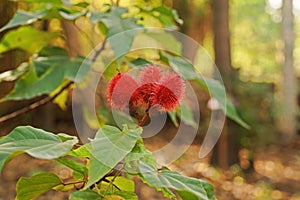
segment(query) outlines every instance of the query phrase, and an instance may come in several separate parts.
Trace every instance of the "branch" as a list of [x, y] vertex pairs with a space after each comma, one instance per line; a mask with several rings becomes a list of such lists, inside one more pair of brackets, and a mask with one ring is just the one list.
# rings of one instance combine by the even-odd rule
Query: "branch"
[[[70, 87], [73, 83], [74, 82], [70, 82], [67, 84], [58, 91], [55, 95], [46, 97], [46, 98], [40, 100], [20, 109], [8, 114], [1, 117], [0, 118], [0, 123], [2, 123], [18, 116], [26, 113], [35, 109], [52, 101], [58, 96], [66, 89]], [[94, 63], [101, 52], [105, 49], [106, 40], [105, 38], [100, 49], [96, 50], [94, 55], [92, 58], [92, 63]]]
[[24, 114], [39, 107], [48, 103], [52, 101], [58, 96], [66, 89], [70, 87], [73, 83], [74, 82], [70, 82], [67, 84], [58, 91], [55, 95], [51, 96], [49, 96], [31, 104], [28, 106], [22, 108], [9, 114], [5, 115], [1, 117], [0, 118], [0, 123], [1, 123], [16, 117], [22, 114]]
[[105, 48], [106, 42], [106, 38], [105, 38], [102, 44], [100, 49], [96, 50], [94, 56], [93, 56], [91, 61], [92, 61], [93, 64], [95, 62], [97, 58], [100, 54]]

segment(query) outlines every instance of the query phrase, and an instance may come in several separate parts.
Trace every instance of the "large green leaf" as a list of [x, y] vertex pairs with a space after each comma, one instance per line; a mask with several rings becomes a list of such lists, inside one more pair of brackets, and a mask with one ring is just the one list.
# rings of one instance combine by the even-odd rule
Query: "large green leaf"
[[102, 178], [109, 172], [112, 170], [112, 167], [110, 167], [104, 164], [98, 160], [98, 159], [91, 155], [90, 158], [89, 167], [88, 176], [89, 178], [87, 184], [86, 184], [84, 189], [87, 189], [92, 185], [98, 181]]
[[182, 75], [184, 79], [193, 80], [197, 83], [204, 89], [209, 92], [211, 96], [215, 98], [219, 102], [220, 106], [227, 116], [242, 126], [247, 129], [249, 129], [249, 125], [241, 119], [236, 111], [235, 107], [232, 104], [226, 97], [226, 93], [225, 89], [221, 84], [219, 81], [213, 79], [207, 78], [202, 77], [198, 74], [196, 72], [193, 65], [184, 59], [179, 57], [175, 57], [170, 55], [162, 55], [163, 59], [167, 59], [167, 61], [174, 70], [178, 73]]
[[2, 99], [3, 101], [10, 100], [16, 100], [29, 99], [44, 94], [48, 94], [54, 91], [63, 83], [64, 77], [64, 71], [62, 67], [55, 68], [55, 66], [54, 66], [46, 72], [43, 76], [39, 77], [35, 74], [34, 70], [32, 69], [24, 76], [16, 82], [14, 89], [6, 96]]
[[124, 160], [126, 164], [125, 167], [125, 169], [130, 173], [138, 173], [139, 171], [139, 161], [142, 161], [150, 165], [155, 168], [156, 168], [156, 160], [151, 151], [148, 150], [144, 145], [142, 140], [141, 139], [137, 141], [134, 147], [130, 153], [126, 156]]
[[60, 134], [56, 135], [52, 133], [39, 129], [28, 126], [21, 126], [16, 128], [8, 135], [0, 139], [0, 171], [2, 170], [3, 166], [8, 158], [12, 155], [17, 152], [24, 152], [36, 158], [45, 159], [52, 159], [57, 158], [65, 154], [70, 151], [73, 146], [78, 142], [77, 138], [73, 136], [69, 136], [64, 134]]
[[89, 173], [90, 178], [85, 188], [87, 188], [100, 179], [108, 172], [113, 168], [131, 151], [140, 137], [142, 132], [142, 128], [132, 129], [128, 129], [126, 125], [122, 131], [115, 127], [111, 126], [105, 125], [98, 131], [95, 137], [91, 142], [91, 157]]
[[176, 29], [177, 27], [175, 23], [176, 21], [178, 24], [182, 24], [183, 22], [179, 17], [176, 11], [176, 10], [173, 9], [165, 6], [159, 6], [161, 7], [157, 7], [152, 10], [153, 15], [167, 28], [172, 29]]
[[[14, 88], [8, 95], [3, 98], [3, 101], [10, 100], [16, 100], [29, 99], [40, 95], [52, 93], [62, 85], [65, 79], [73, 81], [82, 79], [86, 74], [90, 66], [90, 61], [82, 57], [69, 58], [63, 49], [56, 48], [47, 48], [42, 51], [40, 55], [32, 60], [32, 63], [30, 71], [17, 81]], [[48, 52], [49, 56], [46, 56]]]
[[57, 37], [61, 34], [58, 32], [44, 32], [28, 26], [24, 26], [17, 29], [18, 30], [13, 30], [6, 34], [3, 38], [0, 43], [0, 54], [9, 50], [18, 48], [28, 52], [32, 54], [38, 52], [52, 40]]
[[36, 72], [38, 76], [40, 76], [44, 74], [48, 69], [54, 66], [57, 68], [63, 68], [64, 74], [65, 77], [73, 81], [77, 80], [81, 80], [87, 73], [89, 69], [91, 64], [90, 60], [84, 57], [80, 56], [70, 58], [67, 53], [66, 50], [59, 47], [46, 47], [39, 52], [39, 56], [33, 59], [33, 63], [32, 65]]
[[164, 32], [153, 32], [149, 31], [151, 32], [146, 32], [142, 34], [139, 35], [139, 37], [142, 37], [140, 42], [142, 42], [158, 48], [167, 51], [171, 52], [177, 55], [180, 55], [182, 50], [182, 46], [180, 42], [171, 34]]
[[186, 124], [191, 126], [195, 129], [199, 128], [198, 127], [198, 125], [195, 121], [192, 110], [191, 109], [186, 103], [181, 103], [180, 106], [180, 114], [178, 113], [179, 116], [181, 116], [181, 120]]
[[[159, 172], [149, 165], [141, 162], [140, 165], [141, 165], [140, 170], [141, 168], [141, 175], [144, 181], [151, 186], [161, 188], [170, 188], [176, 190], [179, 194], [184, 193], [181, 197], [186, 197], [188, 193], [190, 193], [197, 197], [198, 200], [215, 200], [213, 187], [207, 182], [202, 180], [184, 176], [176, 172], [165, 169]], [[186, 198], [186, 200], [191, 200], [187, 198]]]
[[68, 153], [68, 155], [81, 158], [90, 158], [91, 155], [90, 154], [91, 145], [92, 144], [88, 143], [84, 145], [79, 147], [79, 148], [73, 150]]
[[16, 185], [17, 195], [16, 199], [19, 200], [30, 200], [35, 198], [46, 192], [54, 187], [59, 185], [62, 183], [58, 176], [54, 174], [50, 173], [41, 173], [29, 178], [20, 178]]
[[216, 99], [217, 99], [220, 105], [220, 106], [227, 116], [243, 127], [247, 129], [250, 129], [250, 127], [245, 121], [240, 118], [235, 108], [228, 98], [224, 97], [224, 89], [220, 83], [220, 82], [213, 79], [210, 79], [202, 77], [199, 77], [195, 79], [196, 82], [206, 90], [209, 91], [212, 96]]
[[77, 191], [71, 194], [70, 199], [71, 200], [100, 200], [102, 199], [100, 195], [97, 192], [89, 190], [84, 190], [86, 191]]
[[43, 17], [47, 14], [45, 11], [39, 12], [27, 12], [22, 10], [18, 10], [10, 21], [4, 26], [0, 29], [0, 33], [1, 32], [8, 29], [21, 25], [27, 25], [32, 23]]
[[89, 4], [85, 2], [84, 2], [72, 5], [71, 6], [69, 1], [67, 7], [62, 0], [49, 0], [45, 1], [35, 0], [28, 0], [26, 1], [31, 3], [35, 2], [39, 2], [39, 11], [37, 12], [29, 12], [22, 10], [18, 10], [14, 15], [12, 19], [4, 26], [0, 29], [0, 33], [1, 32], [14, 27], [28, 25], [33, 23], [40, 19], [51, 19], [55, 18], [73, 21], [86, 14], [86, 10], [81, 8], [85, 8]]
[[122, 56], [127, 53], [128, 53], [131, 48], [133, 41], [134, 38], [138, 32], [138, 30], [137, 29], [142, 27], [141, 25], [137, 24], [137, 20], [132, 18], [124, 18], [121, 16], [129, 11], [125, 8], [120, 7], [116, 7], [112, 6], [108, 13], [91, 13], [90, 18], [90, 20], [94, 23], [96, 23], [101, 22], [105, 24], [108, 29], [106, 35], [114, 53], [117, 57]]

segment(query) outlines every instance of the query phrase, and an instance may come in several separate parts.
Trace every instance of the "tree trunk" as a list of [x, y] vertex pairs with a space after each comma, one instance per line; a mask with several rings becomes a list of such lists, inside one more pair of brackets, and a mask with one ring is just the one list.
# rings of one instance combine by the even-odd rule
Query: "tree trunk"
[[[206, 36], [211, 30], [211, 11], [209, 3], [204, 2], [201, 4], [203, 4], [201, 8], [195, 6], [193, 2], [185, 0], [180, 0], [182, 1], [173, 1], [173, 7], [177, 10], [180, 17], [184, 22], [180, 28], [181, 32], [186, 34], [194, 40], [201, 44], [203, 44], [203, 42]], [[188, 42], [183, 44], [183, 50], [184, 56], [188, 57], [189, 59], [194, 60], [195, 56], [196, 56], [197, 50], [190, 47], [189, 43]]]
[[[231, 67], [230, 42], [229, 19], [229, 4], [228, 0], [212, 0], [213, 20], [214, 46], [215, 59], [215, 63], [220, 71], [226, 88], [226, 91], [230, 93], [232, 92], [231, 80], [233, 71]], [[235, 163], [237, 160], [237, 150], [233, 133], [231, 133], [228, 125], [229, 121], [226, 119], [223, 130], [213, 155], [213, 162], [223, 169], [228, 169], [229, 165]]]
[[[9, 0], [2, 0], [0, 6], [0, 11], [1, 15], [0, 20], [0, 27], [4, 26], [12, 17], [17, 7], [17, 3]], [[6, 53], [5, 54], [5, 55], [0, 57], [0, 62], [2, 66], [1, 67], [1, 71], [3, 71], [11, 69], [14, 64], [15, 64], [13, 59], [13, 52], [11, 51]], [[2, 39], [3, 35], [8, 31], [5, 31], [0, 33], [0, 39]]]
[[297, 83], [295, 70], [293, 64], [294, 37], [294, 28], [293, 9], [292, 0], [284, 0], [282, 10], [282, 38], [284, 45], [284, 51], [283, 49], [284, 57], [284, 62], [282, 68], [281, 80], [279, 84], [279, 97], [277, 119], [277, 126], [279, 131], [282, 135], [282, 140], [281, 140], [284, 144], [288, 144], [293, 141], [296, 134], [296, 130], [297, 104]]
[[63, 29], [66, 39], [66, 43], [68, 51], [70, 56], [73, 57], [80, 55], [81, 55], [81, 45], [79, 39], [78, 30], [73, 22], [65, 21], [61, 21], [61, 25]]

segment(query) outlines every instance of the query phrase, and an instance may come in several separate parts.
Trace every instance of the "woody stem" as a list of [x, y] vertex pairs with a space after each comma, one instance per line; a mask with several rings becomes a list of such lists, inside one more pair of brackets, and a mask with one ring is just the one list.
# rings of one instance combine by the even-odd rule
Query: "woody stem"
[[144, 125], [147, 121], [149, 119], [149, 115], [147, 111], [146, 113], [139, 121], [138, 127], [139, 125], [140, 127]]

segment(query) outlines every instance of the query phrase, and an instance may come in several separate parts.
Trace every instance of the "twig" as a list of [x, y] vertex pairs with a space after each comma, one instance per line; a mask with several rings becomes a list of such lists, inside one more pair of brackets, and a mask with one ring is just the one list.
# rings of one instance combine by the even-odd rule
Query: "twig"
[[143, 117], [143, 119], [142, 117], [138, 124], [138, 127], [142, 127], [147, 121], [149, 119], [149, 115], [147, 112]]
[[97, 58], [100, 54], [105, 48], [106, 42], [106, 38], [105, 38], [102, 44], [100, 49], [96, 50], [94, 56], [93, 56], [91, 61], [92, 61], [93, 64], [95, 62]]
[[66, 89], [70, 87], [73, 83], [74, 82], [70, 82], [67, 84], [58, 91], [55, 95], [51, 96], [49, 96], [31, 104], [28, 106], [22, 108], [9, 114], [5, 115], [1, 117], [0, 118], [0, 123], [1, 123], [16, 117], [22, 114], [24, 114], [26, 113], [50, 102], [56, 98], [58, 96]]

